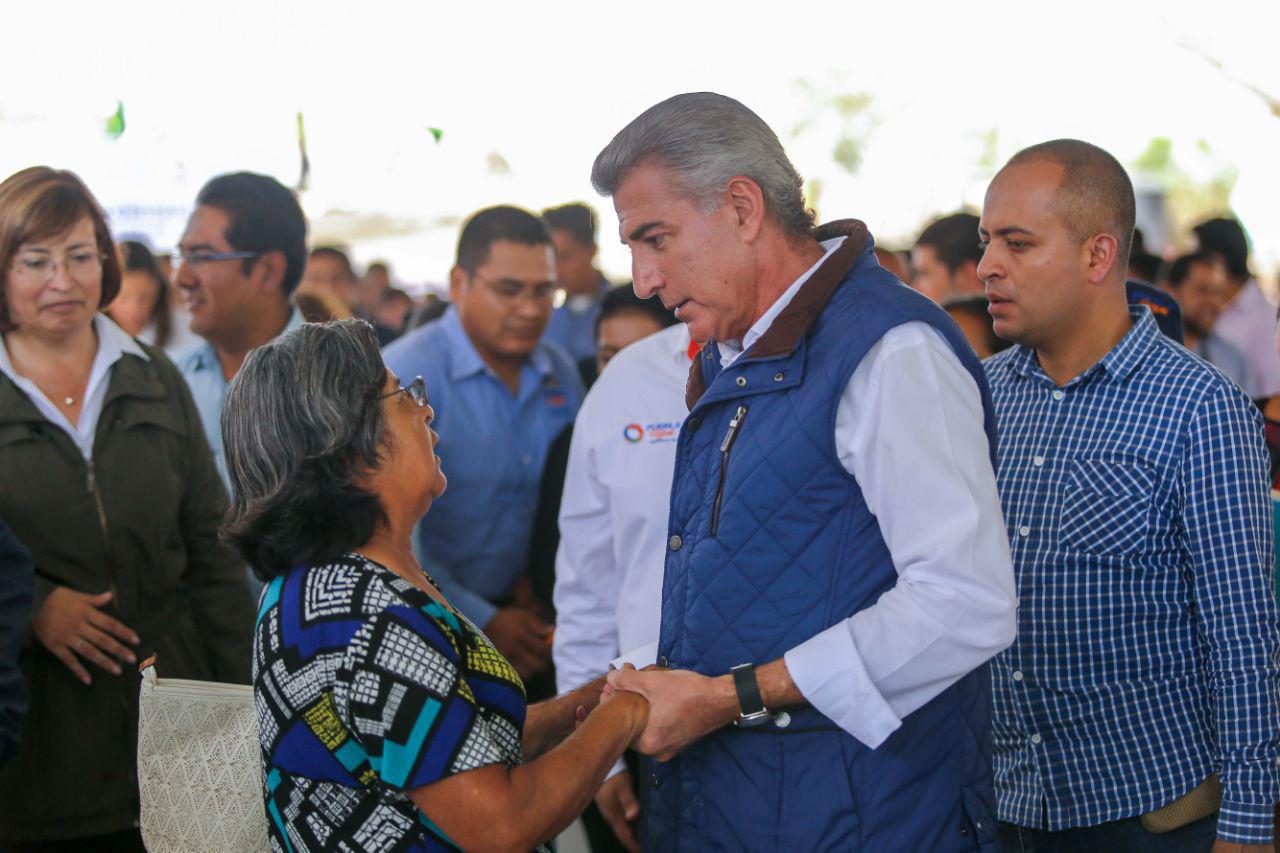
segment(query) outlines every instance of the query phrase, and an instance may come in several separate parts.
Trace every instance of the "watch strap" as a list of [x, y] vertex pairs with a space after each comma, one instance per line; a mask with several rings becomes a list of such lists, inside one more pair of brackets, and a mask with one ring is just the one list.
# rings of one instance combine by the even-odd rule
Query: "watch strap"
[[746, 663], [731, 668], [734, 683], [739, 703], [741, 718], [753, 718], [765, 713], [766, 710], [756, 677], [755, 665], [751, 663]]

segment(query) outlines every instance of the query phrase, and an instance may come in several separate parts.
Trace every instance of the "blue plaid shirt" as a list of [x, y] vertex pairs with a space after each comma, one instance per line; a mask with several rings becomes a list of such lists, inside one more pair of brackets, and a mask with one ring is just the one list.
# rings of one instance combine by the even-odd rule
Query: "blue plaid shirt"
[[1243, 393], [1217, 370], [1162, 335], [1147, 307], [1136, 307], [1133, 328], [1101, 361], [1060, 389], [1041, 369], [1033, 350], [1016, 346], [986, 361], [998, 424], [998, 483], [1011, 543], [1020, 602], [1016, 643], [993, 661], [994, 758], [1000, 820], [1050, 830], [1094, 825], [1144, 814], [1179, 798], [1217, 771], [1224, 787], [1218, 837], [1242, 843], [1270, 843], [1273, 806], [1280, 794], [1280, 622], [1270, 585], [1271, 537], [1267, 456], [1259, 414]]

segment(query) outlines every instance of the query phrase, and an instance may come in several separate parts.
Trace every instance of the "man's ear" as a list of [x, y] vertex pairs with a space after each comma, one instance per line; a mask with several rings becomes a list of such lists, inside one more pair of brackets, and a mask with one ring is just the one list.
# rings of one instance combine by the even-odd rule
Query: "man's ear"
[[1117, 239], [1114, 235], [1107, 233], [1099, 233], [1088, 239], [1084, 247], [1088, 254], [1087, 261], [1087, 279], [1092, 284], [1097, 284], [1107, 279], [1116, 268], [1119, 262], [1119, 244]]
[[450, 300], [455, 306], [459, 303], [465, 287], [469, 284], [469, 274], [461, 267], [456, 265], [450, 269]]
[[735, 176], [728, 181], [724, 196], [724, 206], [734, 215], [736, 227], [743, 241], [747, 243], [753, 242], [759, 235], [766, 219], [767, 213], [762, 191], [756, 181], [744, 176]]
[[252, 271], [255, 282], [264, 292], [271, 292], [283, 294], [283, 282], [287, 268], [287, 260], [283, 252], [279, 250], [271, 250], [259, 256]]

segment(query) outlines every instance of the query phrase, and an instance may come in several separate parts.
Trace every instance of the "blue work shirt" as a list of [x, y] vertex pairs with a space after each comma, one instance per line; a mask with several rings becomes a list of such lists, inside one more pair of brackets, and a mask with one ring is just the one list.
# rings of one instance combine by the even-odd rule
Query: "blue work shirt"
[[[177, 359], [177, 366], [191, 390], [209, 445], [213, 452], [217, 470], [229, 494], [231, 490], [226, 464], [220, 427], [220, 419], [229, 383], [225, 378], [213, 344], [206, 341]], [[303, 318], [297, 308], [292, 308], [287, 322], [281, 334], [296, 328], [302, 324]]]
[[572, 423], [585, 393], [575, 365], [564, 351], [543, 339], [523, 366], [516, 395], [483, 360], [462, 327], [457, 311], [451, 307], [439, 320], [402, 337], [384, 350], [384, 362], [405, 384], [418, 374], [424, 376], [441, 443], [438, 450], [449, 485], [419, 524], [414, 546], [424, 567], [452, 603], [478, 626], [485, 626], [497, 610], [492, 602], [508, 595], [515, 580], [525, 572], [546, 451], [561, 431]]
[[564, 349], [576, 362], [585, 359], [594, 360], [597, 354], [596, 323], [602, 298], [613, 286], [601, 276], [597, 291], [589, 307], [575, 309], [575, 296], [567, 297], [565, 303], [553, 311], [544, 334], [544, 340], [552, 342]]

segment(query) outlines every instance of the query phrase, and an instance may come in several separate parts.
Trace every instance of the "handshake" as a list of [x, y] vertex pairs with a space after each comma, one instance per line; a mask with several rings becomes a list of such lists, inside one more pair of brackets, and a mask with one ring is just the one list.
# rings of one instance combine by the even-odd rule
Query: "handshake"
[[623, 669], [609, 671], [601, 695], [601, 705], [614, 701], [622, 693], [638, 694], [648, 702], [648, 716], [643, 728], [631, 747], [660, 761], [667, 761], [687, 746], [736, 719], [739, 711], [739, 702], [730, 676], [710, 677], [686, 670], [671, 670], [653, 666], [638, 671], [629, 663]]

